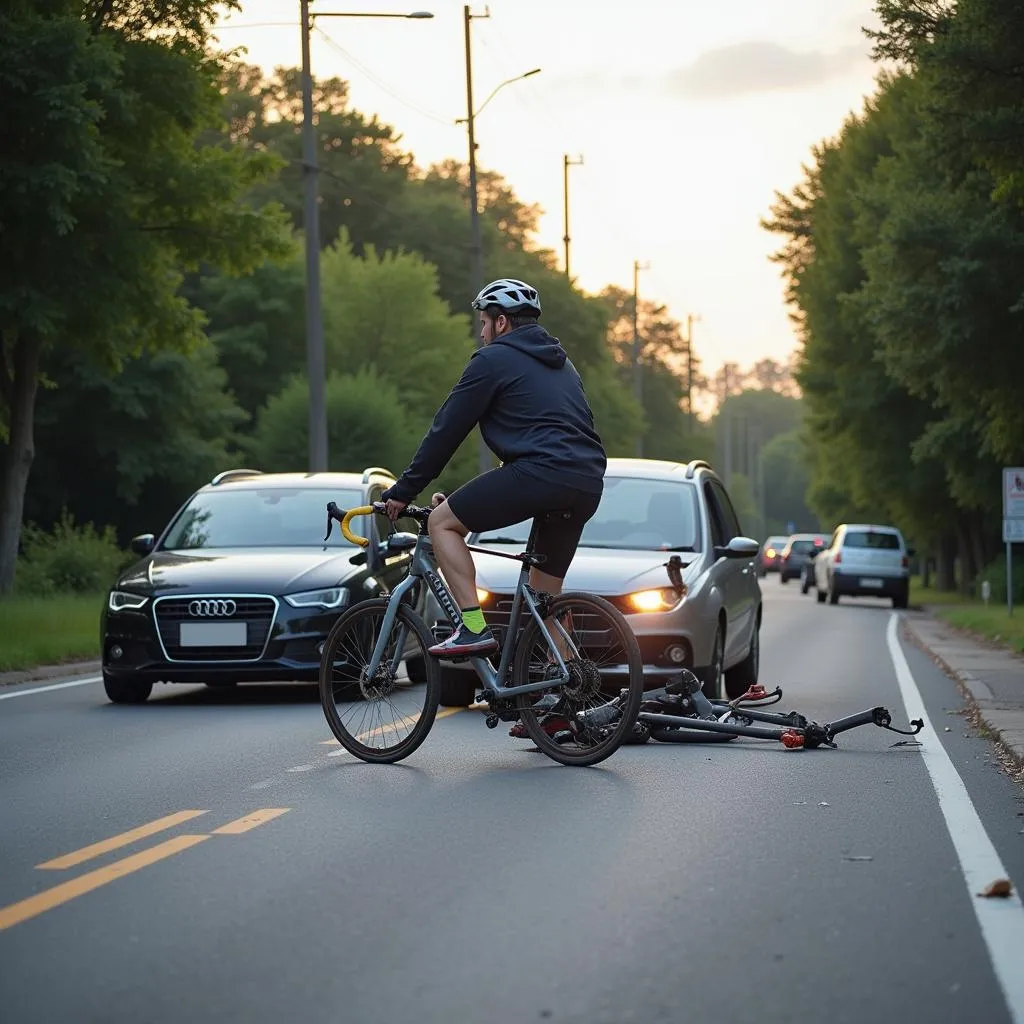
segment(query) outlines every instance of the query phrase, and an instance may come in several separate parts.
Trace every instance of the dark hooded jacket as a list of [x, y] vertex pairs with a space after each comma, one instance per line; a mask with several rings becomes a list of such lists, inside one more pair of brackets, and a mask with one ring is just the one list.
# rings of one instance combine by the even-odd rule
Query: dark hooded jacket
[[505, 464], [513, 463], [533, 477], [601, 494], [606, 457], [580, 377], [560, 342], [535, 323], [515, 329], [474, 352], [459, 380], [436, 415], [408, 468], [384, 497], [410, 501], [441, 473], [461, 443], [478, 423], [488, 448]]

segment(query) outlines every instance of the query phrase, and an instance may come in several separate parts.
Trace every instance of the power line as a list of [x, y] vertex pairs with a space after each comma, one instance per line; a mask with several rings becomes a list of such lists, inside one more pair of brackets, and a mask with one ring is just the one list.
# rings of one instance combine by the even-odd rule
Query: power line
[[448, 127], [454, 127], [454, 120], [423, 107], [398, 92], [342, 47], [319, 26], [313, 25], [314, 29], [328, 44], [333, 49], [349, 63], [361, 72], [374, 84], [388, 95], [410, 109], [424, 117]]

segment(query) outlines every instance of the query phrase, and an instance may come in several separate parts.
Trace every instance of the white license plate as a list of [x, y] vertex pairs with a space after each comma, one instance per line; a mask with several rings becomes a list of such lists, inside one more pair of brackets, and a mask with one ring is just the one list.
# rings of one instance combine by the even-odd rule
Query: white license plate
[[247, 625], [243, 620], [234, 622], [223, 622], [201, 623], [184, 622], [180, 624], [179, 644], [183, 647], [216, 647], [247, 646]]
[[864, 578], [860, 580], [862, 586], [872, 588], [881, 588], [883, 585], [883, 580], [875, 578]]

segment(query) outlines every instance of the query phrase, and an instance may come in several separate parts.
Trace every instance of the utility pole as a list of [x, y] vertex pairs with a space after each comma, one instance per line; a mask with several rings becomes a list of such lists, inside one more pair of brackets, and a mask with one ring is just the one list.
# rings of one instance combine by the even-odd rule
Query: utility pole
[[583, 155], [571, 160], [568, 154], [563, 154], [563, 182], [564, 204], [564, 232], [563, 236], [565, 272], [567, 278], [571, 278], [570, 271], [569, 189], [569, 167], [583, 165]]
[[[483, 15], [473, 15], [469, 5], [464, 5], [464, 32], [469, 160], [469, 177], [471, 233], [471, 266], [470, 271], [471, 294], [475, 297], [482, 289], [484, 284], [483, 249], [481, 225], [479, 216], [475, 129], [475, 118], [473, 96], [471, 41], [471, 21], [475, 18], [490, 18], [488, 7]], [[479, 473], [485, 473], [493, 467], [493, 458], [480, 433], [478, 444], [478, 455]], [[476, 344], [478, 348], [483, 344], [480, 339], [481, 313], [475, 310], [473, 325]]]
[[312, 77], [311, 73], [309, 0], [300, 0], [303, 110], [304, 233], [305, 241], [307, 365], [309, 395], [308, 426], [309, 435], [308, 468], [310, 472], [327, 471], [328, 457], [327, 420], [325, 398], [326, 363], [323, 332], [319, 264], [320, 246], [317, 195], [317, 161], [312, 106]]
[[317, 17], [351, 18], [432, 19], [434, 14], [424, 11], [404, 13], [326, 11], [310, 14], [309, 0], [300, 0], [303, 123], [302, 138], [304, 190], [305, 286], [307, 369], [309, 396], [308, 423], [309, 442], [308, 467], [310, 472], [326, 471], [328, 467], [328, 438], [325, 393], [326, 362], [323, 330], [320, 279], [320, 243], [318, 201], [318, 158], [313, 113], [310, 37], [313, 19]]
[[692, 437], [694, 420], [692, 405], [693, 383], [693, 324], [701, 320], [700, 315], [688, 314], [687, 319], [686, 353], [687, 359], [686, 379], [687, 397], [687, 414], [688, 432]]
[[[642, 263], [634, 259], [633, 268], [633, 298], [632, 317], [633, 335], [632, 358], [633, 385], [634, 397], [642, 413], [643, 409], [643, 394], [641, 352], [638, 316], [639, 297], [638, 290], [639, 271], [649, 269], [649, 263]], [[641, 430], [636, 439], [636, 457], [643, 458], [643, 431]]]

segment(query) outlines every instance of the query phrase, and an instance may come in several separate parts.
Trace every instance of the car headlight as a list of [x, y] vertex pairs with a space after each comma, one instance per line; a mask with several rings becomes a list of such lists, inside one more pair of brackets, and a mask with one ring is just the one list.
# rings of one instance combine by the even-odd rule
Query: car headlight
[[298, 608], [320, 607], [326, 609], [333, 609], [342, 607], [347, 603], [349, 592], [345, 587], [335, 587], [285, 595], [284, 600], [293, 607]]
[[678, 605], [685, 598], [686, 588], [681, 594], [673, 586], [636, 592], [627, 596], [627, 603], [635, 611], [644, 613], [661, 612], [670, 610]]
[[142, 608], [146, 604], [149, 599], [148, 597], [118, 590], [112, 590], [108, 597], [108, 607], [111, 611], [116, 612], [122, 610], [137, 610]]

